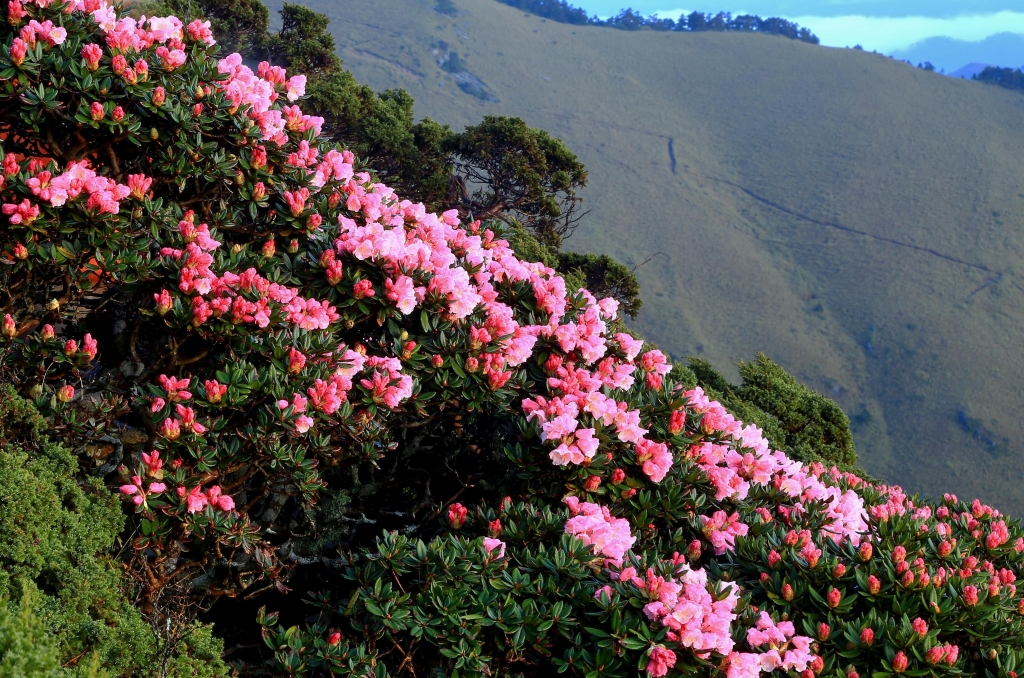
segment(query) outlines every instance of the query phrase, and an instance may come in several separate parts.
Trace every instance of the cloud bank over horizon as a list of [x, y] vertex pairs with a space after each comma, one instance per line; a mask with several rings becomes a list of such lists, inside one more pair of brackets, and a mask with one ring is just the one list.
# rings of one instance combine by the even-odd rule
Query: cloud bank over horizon
[[[960, 41], [979, 42], [993, 35], [1001, 33], [1015, 33], [1024, 34], [1024, 12], [1006, 10], [987, 14], [968, 14], [952, 17], [907, 16], [903, 17], [891, 17], [858, 15], [834, 16], [767, 14], [761, 16], [780, 16], [806, 27], [818, 36], [824, 45], [842, 47], [860, 44], [865, 50], [889, 53], [907, 49], [929, 38], [945, 37]], [[675, 18], [690, 11], [689, 9], [676, 8], [653, 11], [659, 16]], [[742, 10], [732, 11], [733, 15], [748, 13]], [[1024, 64], [1024, 53], [1019, 60]]]

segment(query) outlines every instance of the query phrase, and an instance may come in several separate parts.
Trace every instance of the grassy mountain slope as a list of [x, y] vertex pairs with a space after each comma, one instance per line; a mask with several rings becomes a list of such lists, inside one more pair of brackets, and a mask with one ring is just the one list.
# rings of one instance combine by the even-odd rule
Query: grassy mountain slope
[[416, 98], [417, 113], [461, 128], [488, 113], [515, 115], [564, 139], [591, 171], [585, 195], [590, 214], [568, 245], [638, 263], [645, 304], [635, 327], [675, 356], [699, 355], [724, 368], [761, 350], [805, 382], [837, 400], [851, 416], [862, 464], [868, 471], [917, 491], [974, 494], [1016, 514], [1024, 513], [1024, 404], [1024, 350], [1024, 97], [1016, 93], [924, 72], [875, 54], [818, 47], [770, 35], [630, 32], [555, 24], [489, 0], [454, 0], [455, 15], [439, 13], [429, 0], [350, 0], [344, 3], [307, 2], [329, 16], [341, 56], [358, 79], [380, 89], [403, 87]]

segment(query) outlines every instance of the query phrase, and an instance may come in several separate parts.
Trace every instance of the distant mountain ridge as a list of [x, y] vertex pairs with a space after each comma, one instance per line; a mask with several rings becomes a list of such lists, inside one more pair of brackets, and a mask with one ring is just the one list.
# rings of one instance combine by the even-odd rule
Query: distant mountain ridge
[[[575, 249], [604, 252], [638, 267], [645, 302], [635, 328], [675, 356], [698, 355], [723, 368], [762, 350], [801, 380], [838, 401], [852, 418], [859, 457], [868, 471], [916, 491], [950, 491], [982, 498], [1010, 512], [1024, 515], [1024, 478], [1019, 452], [1024, 446], [1024, 235], [1024, 97], [1016, 92], [930, 73], [866, 51], [827, 48], [755, 33], [625, 31], [557, 23], [490, 0], [451, 0], [453, 13], [440, 13], [420, 0], [352, 0], [342, 6], [324, 1], [309, 4], [330, 16], [340, 55], [357, 78], [377, 89], [404, 88], [416, 99], [416, 113], [461, 128], [489, 114], [515, 115], [564, 139], [589, 168], [590, 183], [584, 194], [589, 215], [568, 244]], [[497, 102], [470, 95], [437, 62], [442, 41], [459, 54], [462, 69], [480, 79]]]
[[902, 60], [907, 60], [914, 64], [927, 61], [933, 64], [937, 70], [943, 70], [949, 74], [970, 64], [981, 63], [992, 66], [1018, 68], [1024, 64], [1024, 34], [1005, 32], [989, 36], [982, 41], [965, 41], [943, 36], [932, 37], [914, 44], [903, 50], [893, 51], [892, 57]]

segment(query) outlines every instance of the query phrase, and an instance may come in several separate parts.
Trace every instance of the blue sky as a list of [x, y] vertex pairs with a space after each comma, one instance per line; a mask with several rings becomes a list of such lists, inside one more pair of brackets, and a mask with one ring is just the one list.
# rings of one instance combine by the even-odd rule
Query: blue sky
[[[967, 43], [980, 43], [990, 36], [1002, 33], [1020, 34], [1021, 51], [1012, 50], [999, 52], [999, 59], [1010, 62], [997, 65], [1024, 66], [1024, 0], [695, 0], [569, 0], [573, 4], [601, 16], [612, 15], [627, 5], [646, 14], [673, 16], [684, 10], [715, 12], [722, 10], [766, 16], [782, 16], [808, 27], [827, 45], [844, 47], [860, 44], [866, 49], [889, 54], [918, 55], [933, 50], [937, 60], [965, 58], [974, 59], [968, 45], [947, 55], [942, 50], [950, 41], [933, 41], [920, 45], [923, 41], [940, 36]], [[995, 55], [979, 46], [977, 58], [991, 61]]]

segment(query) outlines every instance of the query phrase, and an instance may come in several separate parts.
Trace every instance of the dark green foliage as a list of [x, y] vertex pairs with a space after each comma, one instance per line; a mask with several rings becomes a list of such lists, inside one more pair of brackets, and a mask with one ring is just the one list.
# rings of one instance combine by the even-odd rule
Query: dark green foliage
[[972, 79], [986, 83], [1000, 86], [1010, 90], [1024, 91], [1024, 69], [1001, 68], [992, 66], [988, 66], [978, 74], [974, 75]]
[[[217, 677], [225, 675], [220, 641], [213, 638], [208, 627], [191, 625], [186, 641], [173, 648], [155, 638], [152, 629], [125, 593], [131, 583], [122, 577], [119, 567], [107, 556], [125, 526], [119, 500], [99, 484], [75, 482], [81, 476], [75, 456], [46, 437], [47, 424], [30, 403], [17, 395], [8, 384], [0, 387], [0, 597], [15, 601], [0, 607], [0, 677], [76, 675], [79, 669], [85, 670], [93, 653], [111, 676], [146, 675]], [[58, 671], [65, 664], [72, 673]]]
[[[564, 535], [556, 546], [537, 545], [538, 529], [560, 535], [564, 516], [545, 509], [535, 516], [533, 508], [522, 505], [502, 514], [508, 548], [516, 548], [522, 567], [512, 568], [494, 552], [488, 553], [478, 539], [449, 534], [426, 542], [387, 532], [339, 577], [338, 586], [347, 586], [344, 596], [322, 594], [316, 598], [321, 611], [313, 627], [285, 629], [277, 625], [277, 614], [261, 614], [265, 643], [275, 651], [278, 669], [287, 670], [307, 662], [314, 676], [331, 669], [335, 675], [373, 676], [366, 658], [370, 646], [394, 648], [404, 656], [414, 657], [417, 675], [454, 675], [453, 668], [475, 675], [508, 675], [499, 668], [518, 664], [520, 671], [547, 665], [551, 654], [559, 658], [591, 623], [576, 611], [593, 605], [593, 591], [598, 585], [592, 568], [595, 558], [590, 549]], [[344, 640], [338, 647], [326, 649], [320, 636], [340, 625]], [[482, 518], [493, 519], [498, 516], [492, 509]]]
[[477, 219], [513, 216], [536, 235], [541, 242], [556, 248], [572, 231], [580, 218], [578, 190], [586, 185], [587, 174], [584, 167], [562, 141], [541, 130], [531, 128], [519, 118], [486, 116], [482, 122], [446, 139], [442, 147], [453, 159], [457, 173], [464, 184], [481, 185], [481, 189], [470, 195], [467, 190], [461, 191], [460, 202]]
[[743, 381], [740, 386], [733, 386], [705, 360], [691, 357], [688, 363], [698, 382], [713, 398], [719, 399], [735, 416], [748, 423], [754, 423], [763, 429], [765, 436], [775, 448], [783, 451], [791, 458], [810, 463], [817, 461], [847, 470], [855, 469], [857, 458], [848, 418], [836, 403], [801, 384], [781, 367], [759, 352], [754, 362], [739, 362], [738, 368]]
[[276, 65], [285, 65], [291, 71], [304, 74], [311, 80], [319, 76], [333, 73], [341, 69], [341, 61], [335, 53], [334, 38], [327, 29], [329, 20], [326, 16], [301, 5], [286, 2], [280, 12], [283, 26], [279, 32], [265, 36], [262, 47], [265, 51], [267, 60]]

